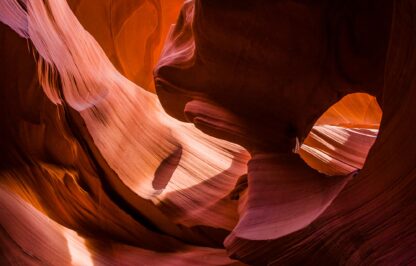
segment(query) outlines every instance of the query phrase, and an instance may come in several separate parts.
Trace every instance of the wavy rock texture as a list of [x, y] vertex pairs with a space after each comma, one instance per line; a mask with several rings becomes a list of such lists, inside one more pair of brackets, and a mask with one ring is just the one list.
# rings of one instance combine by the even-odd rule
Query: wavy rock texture
[[[324, 264], [372, 265], [381, 264], [408, 265], [416, 263], [415, 202], [415, 123], [416, 19], [416, 2], [409, 0], [385, 1], [233, 1], [199, 0], [182, 2], [178, 0], [100, 1], [72, 0], [36, 1], [1, 0], [0, 7], [1, 35], [0, 122], [2, 126], [0, 144], [1, 263], [7, 264], [96, 265], [157, 265]], [[153, 93], [153, 67], [157, 94]], [[180, 10], [175, 26], [170, 27]]]

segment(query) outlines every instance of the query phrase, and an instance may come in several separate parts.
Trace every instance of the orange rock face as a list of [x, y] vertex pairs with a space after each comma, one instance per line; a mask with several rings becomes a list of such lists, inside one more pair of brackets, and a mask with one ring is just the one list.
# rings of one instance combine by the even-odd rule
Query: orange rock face
[[36, 0], [1, 0], [0, 5], [0, 125], [0, 265], [58, 265], [337, 265], [411, 265], [416, 262], [416, 201], [416, 149], [414, 139], [416, 112], [416, 49], [415, 20], [416, 2], [412, 0], [355, 1], [294, 1], [140, 0], [136, 1]]

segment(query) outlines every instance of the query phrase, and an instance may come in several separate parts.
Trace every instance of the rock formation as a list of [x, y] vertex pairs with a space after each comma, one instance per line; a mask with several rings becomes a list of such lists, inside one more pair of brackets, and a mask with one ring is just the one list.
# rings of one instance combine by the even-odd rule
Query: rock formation
[[416, 263], [416, 171], [416, 143], [413, 139], [416, 122], [416, 0], [319, 1], [141, 0], [116, 1], [104, 0], [0, 0], [0, 74], [0, 158], [0, 264], [107, 265], [409, 265]]

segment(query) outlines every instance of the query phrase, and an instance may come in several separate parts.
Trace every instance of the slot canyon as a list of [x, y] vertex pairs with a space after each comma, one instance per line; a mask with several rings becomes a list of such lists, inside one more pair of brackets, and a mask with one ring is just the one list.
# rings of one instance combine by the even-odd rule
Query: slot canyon
[[416, 69], [416, 0], [116, 0], [0, 0], [0, 265], [181, 265], [416, 265]]

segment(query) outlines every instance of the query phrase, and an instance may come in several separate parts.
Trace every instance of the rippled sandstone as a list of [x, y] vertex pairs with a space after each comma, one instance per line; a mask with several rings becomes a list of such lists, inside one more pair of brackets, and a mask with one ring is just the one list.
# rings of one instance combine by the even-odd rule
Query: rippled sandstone
[[[415, 131], [415, 18], [416, 4], [413, 0], [379, 1], [230, 1], [205, 0], [185, 1], [174, 26], [169, 29], [182, 5], [182, 1], [67, 1], [25, 1], [3, 0], [0, 4], [0, 19], [5, 25], [0, 26], [2, 67], [0, 80], [1, 166], [0, 178], [1, 216], [1, 262], [8, 264], [94, 265], [99, 264], [153, 265], [308, 264], [341, 265], [410, 264], [415, 263], [415, 143], [412, 136]], [[153, 92], [152, 71], [153, 67], [157, 96]]]

